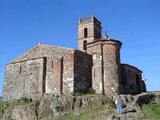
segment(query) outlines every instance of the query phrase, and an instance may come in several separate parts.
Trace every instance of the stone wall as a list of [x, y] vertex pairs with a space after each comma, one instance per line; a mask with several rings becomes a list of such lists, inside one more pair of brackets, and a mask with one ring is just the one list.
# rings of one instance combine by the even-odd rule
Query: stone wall
[[[83, 19], [80, 19], [78, 25], [78, 49], [82, 51], [86, 51], [83, 49], [84, 45], [84, 41], [86, 41], [88, 43], [95, 41], [95, 40], [100, 38], [101, 36], [101, 31], [102, 27], [101, 26], [101, 22], [99, 22], [96, 18], [92, 16], [92, 17], [87, 18]], [[83, 29], [86, 29], [86, 36], [85, 34], [85, 30]]]
[[[62, 86], [64, 87], [63, 92], [65, 93], [69, 93], [73, 92], [73, 87], [74, 86], [69, 84], [73, 84], [74, 76], [74, 58], [71, 57], [72, 54], [74, 54], [74, 49], [65, 48], [61, 47], [57, 47], [40, 44], [34, 48], [27, 52], [22, 55], [16, 59], [6, 66], [4, 90], [3, 96], [8, 99], [13, 99], [18, 97], [22, 97], [24, 95], [28, 97], [35, 98], [35, 96], [30, 94], [33, 92], [37, 94], [48, 93], [61, 93], [62, 91]], [[38, 59], [41, 58], [45, 58], [47, 62], [43, 63], [43, 59]], [[23, 70], [27, 69], [28, 70], [24, 75]], [[22, 72], [22, 75], [19, 75], [19, 72]], [[41, 87], [41, 91], [40, 88], [35, 87], [37, 86]], [[25, 94], [23, 93], [28, 93], [29, 95]], [[24, 83], [26, 84], [25, 87], [24, 87]], [[28, 92], [24, 92], [24, 89], [26, 91]], [[69, 83], [68, 80], [69, 80], [71, 81]], [[62, 80], [63, 82], [64, 84], [62, 84]], [[66, 85], [65, 83], [67, 80]], [[20, 64], [25, 64], [23, 65]], [[37, 81], [42, 81], [40, 82]]]
[[119, 41], [111, 40], [100, 40], [92, 43], [87, 44], [87, 53], [91, 54], [93, 58], [93, 62], [92, 75], [93, 88], [96, 90], [96, 93], [103, 93], [107, 94], [111, 96], [114, 94], [117, 94], [119, 88], [120, 74], [120, 50], [121, 44]]
[[54, 81], [56, 82], [53, 84], [52, 85], [56, 84], [55, 85], [55, 86], [54, 90], [55, 94], [62, 94], [63, 90], [62, 92], [63, 88], [62, 89], [63, 85], [63, 58], [57, 58], [57, 59], [53, 61], [53, 67], [52, 65], [55, 76]]
[[74, 59], [75, 54], [74, 51], [68, 55], [66, 59], [63, 60], [63, 90], [64, 94], [67, 94], [75, 92], [74, 91], [74, 79], [75, 81], [74, 76], [74, 62], [75, 64]]
[[146, 89], [146, 85], [144, 80], [141, 80], [141, 84], [140, 87], [141, 85], [140, 89], [141, 87], [141, 92], [146, 92], [147, 90]]
[[90, 88], [92, 87], [92, 56], [86, 53], [76, 50], [75, 53], [75, 58], [74, 73], [74, 92], [85, 92]]
[[122, 80], [121, 85], [122, 89], [122, 93], [129, 94], [135, 94], [139, 93], [143, 91], [144, 92], [146, 91], [145, 87], [145, 83], [142, 80], [142, 71], [141, 71], [135, 67], [127, 64], [122, 64], [121, 67], [121, 72]]
[[[38, 46], [37, 49], [31, 50], [31, 51], [28, 55], [24, 55], [24, 59], [29, 59], [33, 57], [46, 56], [47, 60], [46, 79], [46, 93], [61, 93], [63, 90], [63, 93], [69, 93], [73, 92], [73, 88], [74, 72], [74, 49], [65, 48], [61, 47], [58, 47], [46, 45], [41, 44], [41, 45]], [[59, 87], [63, 87], [64, 88], [59, 88]], [[22, 59], [21, 57], [20, 59]]]
[[109, 40], [111, 41], [106, 41], [103, 45], [103, 58], [104, 64], [103, 62], [104, 66], [104, 87], [105, 93], [110, 94], [108, 95], [113, 96], [120, 92], [119, 89], [120, 91], [119, 85], [121, 84], [119, 84], [121, 80], [120, 71], [120, 54], [121, 42], [114, 40]]
[[93, 61], [92, 74], [92, 85], [93, 89], [97, 90], [96, 91], [96, 93], [101, 94], [103, 93], [103, 89], [102, 86], [103, 88], [102, 79], [102, 59], [101, 46], [100, 44], [96, 45], [90, 44], [92, 45], [87, 45], [87, 53], [91, 54], [92, 56]]
[[5, 82], [4, 93], [3, 93], [5, 98], [8, 99], [13, 99], [18, 98], [24, 96], [32, 98], [36, 98], [36, 96], [42, 96], [43, 93], [66, 94], [68, 94], [76, 92], [84, 92], [90, 88], [91, 86], [91, 81], [92, 59], [91, 55], [82, 52], [74, 49], [66, 49], [61, 47], [57, 47], [45, 45], [38, 45], [38, 46], [32, 49], [16, 59], [6, 66]]
[[17, 99], [23, 96], [30, 97], [28, 98], [36, 97], [34, 98], [41, 97], [44, 90], [45, 89], [43, 85], [44, 84], [45, 76], [44, 70], [45, 68], [44, 64], [45, 62], [45, 58], [40, 58], [38, 59], [29, 60], [18, 62], [17, 62], [6, 65], [5, 74], [5, 79], [3, 93], [3, 97], [8, 100], [11, 99]]

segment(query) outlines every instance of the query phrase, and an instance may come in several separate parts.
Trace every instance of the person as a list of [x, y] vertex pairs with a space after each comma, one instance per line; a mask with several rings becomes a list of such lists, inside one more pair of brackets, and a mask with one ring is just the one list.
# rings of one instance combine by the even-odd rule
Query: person
[[116, 103], [117, 107], [117, 111], [120, 115], [122, 112], [122, 100], [120, 96], [119, 95], [117, 102], [116, 101], [117, 105]]

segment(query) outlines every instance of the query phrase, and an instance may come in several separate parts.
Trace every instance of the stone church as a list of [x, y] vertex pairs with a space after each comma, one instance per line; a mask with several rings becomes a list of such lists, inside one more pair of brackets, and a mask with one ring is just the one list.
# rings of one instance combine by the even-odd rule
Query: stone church
[[43, 44], [39, 44], [30, 50], [20, 56], [6, 65], [5, 69], [5, 73], [3, 95], [4, 99], [9, 100], [13, 99], [17, 99], [21, 97], [37, 98], [42, 97], [44, 93], [50, 94], [61, 94], [84, 93], [90, 89], [94, 89], [97, 94], [105, 94], [111, 96], [118, 94], [137, 94], [146, 91], [146, 86], [142, 78], [142, 71], [138, 69], [138, 68], [128, 64], [122, 64], [120, 60], [120, 51], [122, 44], [119, 40], [113, 39], [106, 37], [102, 37], [102, 30], [101, 23], [94, 16], [83, 19], [79, 19], [78, 24], [78, 49], [67, 48]]

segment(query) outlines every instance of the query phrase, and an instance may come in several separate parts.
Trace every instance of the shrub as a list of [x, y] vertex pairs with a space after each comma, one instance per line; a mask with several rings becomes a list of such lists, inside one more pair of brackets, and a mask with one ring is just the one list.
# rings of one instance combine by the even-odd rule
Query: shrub
[[89, 94], [95, 94], [97, 92], [92, 88], [91, 87], [88, 91]]
[[20, 105], [24, 105], [28, 103], [32, 102], [32, 99], [26, 98], [27, 97], [22, 97], [21, 99], [20, 97], [19, 104]]
[[0, 111], [4, 110], [10, 106], [10, 103], [6, 101], [0, 101]]

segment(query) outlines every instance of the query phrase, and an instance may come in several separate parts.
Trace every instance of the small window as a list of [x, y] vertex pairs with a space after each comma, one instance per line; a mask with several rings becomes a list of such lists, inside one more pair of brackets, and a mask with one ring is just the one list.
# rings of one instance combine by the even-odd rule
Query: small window
[[22, 70], [22, 66], [20, 64], [19, 74], [21, 74]]
[[86, 28], [84, 28], [84, 38], [87, 38], [88, 36], [88, 29]]
[[53, 68], [53, 61], [51, 61], [51, 68]]
[[87, 41], [85, 39], [83, 42], [83, 50], [86, 50]]

